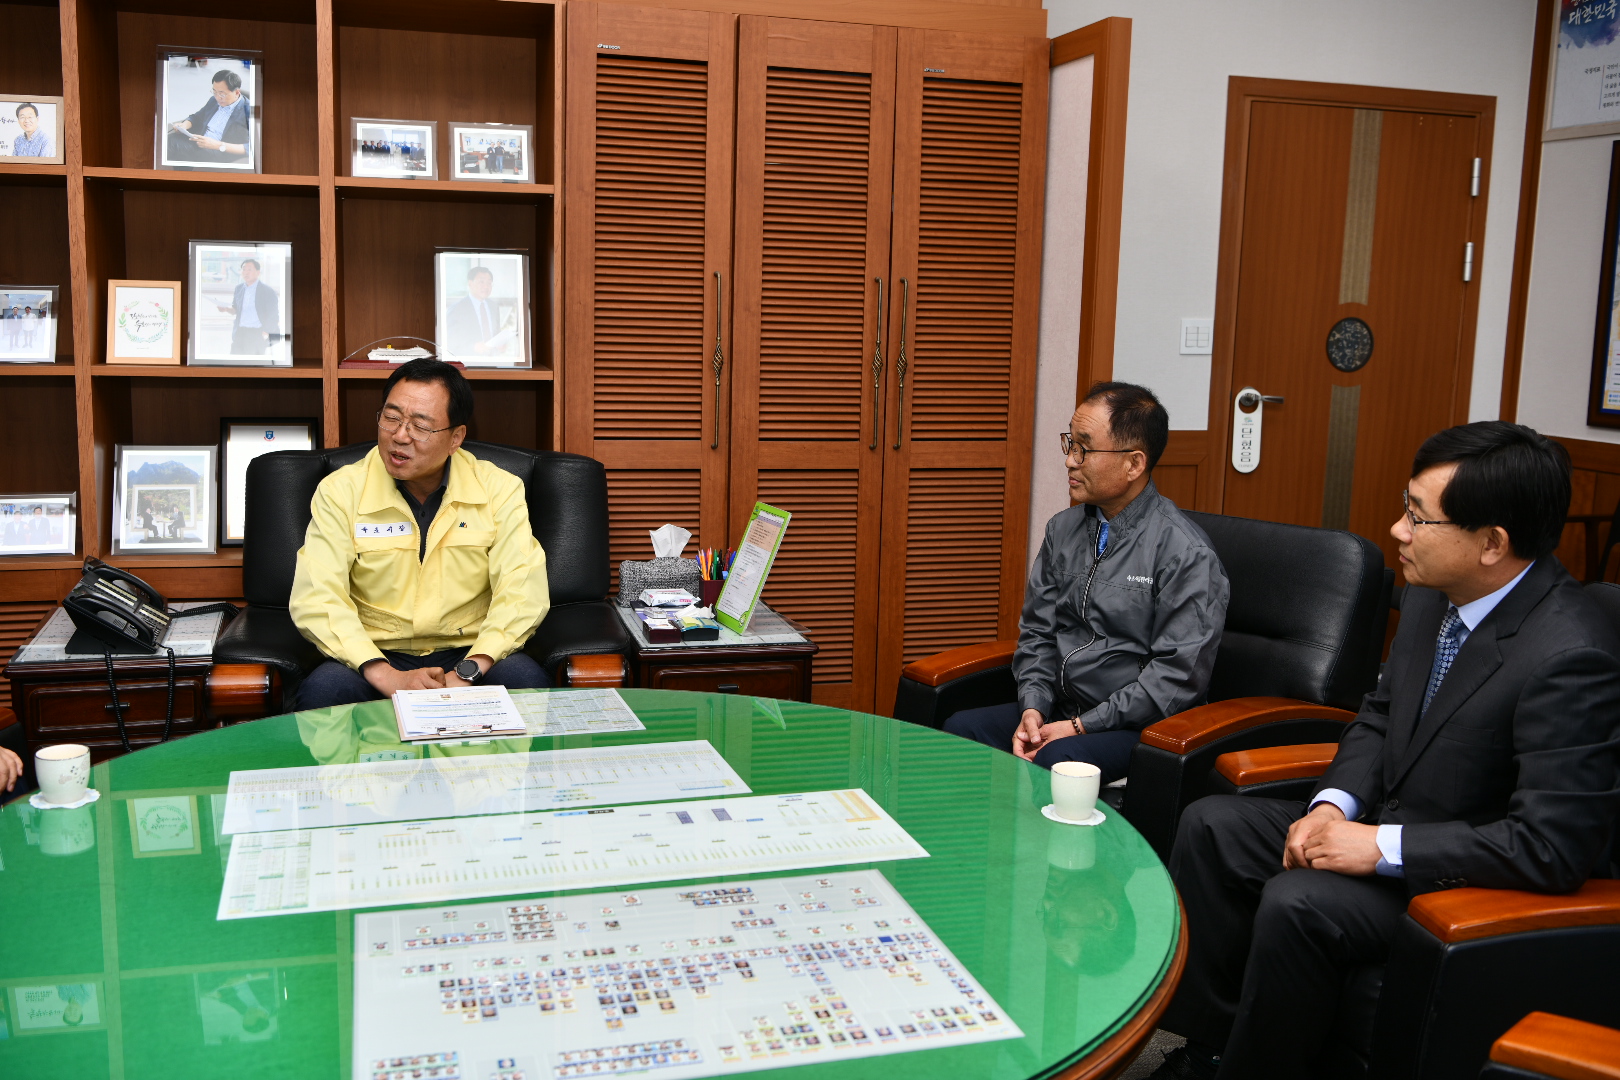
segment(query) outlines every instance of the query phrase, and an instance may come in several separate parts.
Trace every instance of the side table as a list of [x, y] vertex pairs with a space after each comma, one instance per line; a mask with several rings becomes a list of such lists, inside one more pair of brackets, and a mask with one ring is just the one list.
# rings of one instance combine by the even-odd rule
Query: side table
[[735, 694], [808, 702], [811, 698], [811, 669], [817, 647], [805, 634], [805, 629], [762, 606], [749, 630], [756, 630], [765, 615], [781, 623], [782, 632], [741, 636], [722, 630], [723, 641], [650, 646], [641, 630], [639, 619], [626, 608], [619, 609], [635, 640], [635, 648], [630, 660], [634, 685], [645, 688]]

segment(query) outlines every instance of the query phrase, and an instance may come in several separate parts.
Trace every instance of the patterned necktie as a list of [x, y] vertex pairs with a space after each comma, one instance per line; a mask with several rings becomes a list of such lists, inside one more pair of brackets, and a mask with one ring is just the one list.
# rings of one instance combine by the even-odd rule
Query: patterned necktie
[[1463, 624], [1457, 609], [1452, 605], [1448, 610], [1442, 623], [1437, 640], [1433, 664], [1420, 715], [1424, 715], [1458, 653], [1461, 644], [1459, 634]]

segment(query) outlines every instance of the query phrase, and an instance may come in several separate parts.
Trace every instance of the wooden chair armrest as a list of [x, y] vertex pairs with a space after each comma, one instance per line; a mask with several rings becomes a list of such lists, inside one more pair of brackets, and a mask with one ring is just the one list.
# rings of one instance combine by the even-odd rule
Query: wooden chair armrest
[[583, 688], [618, 688], [627, 684], [628, 666], [622, 654], [605, 654], [581, 654], [569, 656], [564, 669], [568, 686]]
[[911, 662], [902, 669], [901, 677], [932, 687], [983, 671], [1010, 664], [1017, 641], [1007, 640], [962, 646]]
[[18, 722], [18, 718], [14, 710], [7, 708], [0, 708], [0, 731]]
[[1620, 1077], [1620, 1031], [1595, 1024], [1542, 1012], [1531, 1012], [1493, 1044], [1490, 1055], [1492, 1061], [1563, 1080], [1615, 1080]]
[[273, 715], [280, 706], [280, 672], [269, 664], [215, 664], [207, 678], [208, 716], [217, 721], [242, 721]]
[[1248, 729], [1283, 720], [1304, 719], [1339, 720], [1348, 724], [1356, 715], [1349, 711], [1293, 699], [1277, 697], [1245, 697], [1216, 702], [1184, 711], [1152, 725], [1143, 731], [1141, 743], [1181, 754], [1186, 754], [1217, 739]]
[[1331, 763], [1338, 748], [1338, 743], [1313, 743], [1254, 749], [1223, 754], [1216, 758], [1215, 768], [1217, 772], [1238, 787], [1274, 781], [1321, 776]]
[[1434, 936], [1447, 944], [1519, 932], [1585, 926], [1620, 925], [1620, 880], [1590, 880], [1573, 894], [1549, 895], [1525, 891], [1466, 887], [1427, 893], [1412, 899], [1407, 913]]

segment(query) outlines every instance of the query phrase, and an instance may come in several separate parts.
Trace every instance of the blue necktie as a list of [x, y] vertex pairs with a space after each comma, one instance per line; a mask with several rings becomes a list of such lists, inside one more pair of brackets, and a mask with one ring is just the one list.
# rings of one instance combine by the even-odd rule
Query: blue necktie
[[1426, 712], [1458, 653], [1461, 644], [1460, 634], [1463, 624], [1457, 609], [1449, 606], [1438, 635], [1433, 663], [1420, 716]]
[[1109, 534], [1109, 521], [1099, 518], [1100, 523], [1099, 527], [1096, 553], [1098, 558], [1102, 557], [1106, 550]]

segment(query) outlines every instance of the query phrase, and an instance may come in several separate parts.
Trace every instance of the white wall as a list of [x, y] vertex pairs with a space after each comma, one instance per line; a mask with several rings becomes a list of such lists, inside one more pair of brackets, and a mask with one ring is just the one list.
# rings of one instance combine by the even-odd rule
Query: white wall
[[1058, 448], [1057, 433], [1068, 428], [1076, 400], [1090, 132], [1095, 59], [1089, 55], [1052, 69], [1045, 198], [1040, 329], [1033, 443], [1028, 557], [1031, 565], [1043, 541], [1046, 521], [1069, 506], [1066, 466]]
[[1498, 409], [1535, 9], [1535, 0], [1160, 0], [1150, 5], [1123, 0], [1046, 0], [1052, 38], [1110, 15], [1133, 18], [1114, 377], [1148, 384], [1162, 397], [1175, 429], [1207, 428], [1209, 358], [1178, 355], [1180, 319], [1214, 314], [1228, 76], [1237, 75], [1494, 95], [1497, 101], [1489, 207], [1480, 270], [1480, 297], [1470, 417], [1495, 418]]
[[1617, 135], [1547, 142], [1543, 146], [1517, 419], [1547, 434], [1620, 444], [1620, 430], [1588, 427], [1585, 422], [1593, 350], [1600, 261], [1612, 147]]

